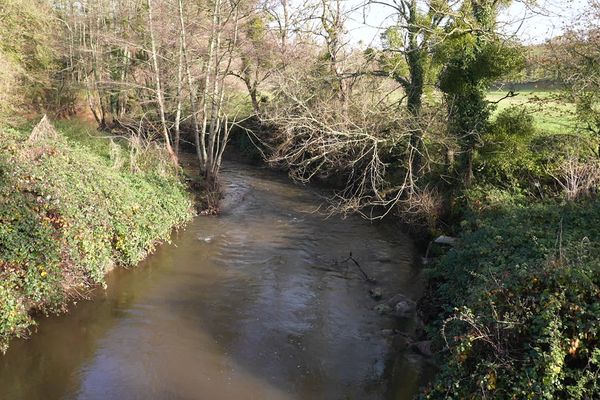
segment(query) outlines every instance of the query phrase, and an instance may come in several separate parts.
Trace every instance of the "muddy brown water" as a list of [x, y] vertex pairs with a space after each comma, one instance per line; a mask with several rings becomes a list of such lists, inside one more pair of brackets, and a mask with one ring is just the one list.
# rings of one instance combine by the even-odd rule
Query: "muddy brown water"
[[410, 238], [390, 226], [378, 226], [357, 218], [328, 218], [310, 212], [322, 202], [318, 191], [292, 185], [286, 178], [266, 170], [230, 163], [224, 169], [226, 193], [221, 217], [198, 217], [184, 229], [174, 234], [173, 243], [163, 245], [136, 269], [114, 271], [107, 276], [108, 290], [98, 290], [92, 301], [78, 302], [67, 315], [40, 318], [38, 330], [29, 341], [14, 341], [6, 356], [0, 356], [0, 399], [205, 399], [209, 400], [230, 399], [411, 399], [426, 376], [424, 361], [413, 353], [396, 353], [380, 330], [389, 328], [412, 329], [410, 321], [398, 321], [377, 315], [371, 308], [376, 304], [368, 295], [369, 286], [352, 263], [343, 263], [349, 252], [389, 295], [399, 293], [418, 297], [421, 285]]

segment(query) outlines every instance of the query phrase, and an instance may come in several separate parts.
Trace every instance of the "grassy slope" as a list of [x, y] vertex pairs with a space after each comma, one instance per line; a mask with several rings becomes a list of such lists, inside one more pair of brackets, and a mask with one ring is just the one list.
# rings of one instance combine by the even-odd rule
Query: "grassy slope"
[[31, 143], [27, 142], [29, 132], [6, 128], [0, 130], [0, 350], [5, 350], [11, 337], [26, 336], [34, 322], [31, 316], [37, 312], [47, 313], [63, 311], [70, 295], [94, 285], [103, 284], [104, 273], [114, 265], [133, 266], [152, 250], [158, 241], [169, 240], [172, 228], [183, 224], [192, 217], [192, 203], [189, 195], [174, 173], [161, 163], [157, 148], [131, 154], [126, 147], [95, 137], [92, 129], [81, 124], [63, 123], [58, 127], [61, 132], [56, 139], [45, 139]]

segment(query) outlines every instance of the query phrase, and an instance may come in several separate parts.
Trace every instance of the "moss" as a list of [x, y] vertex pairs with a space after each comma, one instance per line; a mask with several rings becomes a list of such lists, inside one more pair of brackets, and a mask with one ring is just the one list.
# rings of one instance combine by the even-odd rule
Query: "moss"
[[[157, 242], [169, 240], [172, 228], [180, 226], [190, 219], [193, 213], [191, 197], [173, 170], [159, 163], [147, 161], [162, 158], [157, 147], [131, 148], [91, 136], [92, 130], [78, 124], [72, 125], [63, 123], [60, 130], [69, 133], [31, 143], [27, 140], [28, 132], [5, 127], [0, 133], [0, 349], [6, 351], [9, 339], [27, 335], [34, 324], [32, 317], [35, 313], [50, 313], [63, 311], [73, 288], [103, 285], [105, 272], [113, 265], [133, 266], [154, 249]], [[75, 134], [76, 129], [88, 129], [86, 133]]]

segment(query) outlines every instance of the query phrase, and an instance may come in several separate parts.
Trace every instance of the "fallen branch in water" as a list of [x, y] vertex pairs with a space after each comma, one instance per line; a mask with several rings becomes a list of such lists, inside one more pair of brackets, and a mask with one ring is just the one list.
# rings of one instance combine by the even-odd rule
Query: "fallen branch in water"
[[350, 252], [349, 257], [345, 259], [342, 263], [345, 263], [349, 261], [352, 261], [357, 267], [362, 274], [365, 280], [370, 283], [376, 283], [376, 280], [368, 276], [368, 275], [363, 269], [357, 261], [357, 260], [353, 258], [352, 252]]

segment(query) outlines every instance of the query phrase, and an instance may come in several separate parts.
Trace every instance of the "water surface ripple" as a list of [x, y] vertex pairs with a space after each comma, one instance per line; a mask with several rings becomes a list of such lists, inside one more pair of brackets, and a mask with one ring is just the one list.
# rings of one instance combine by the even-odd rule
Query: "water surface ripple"
[[236, 164], [227, 164], [224, 173], [226, 196], [221, 217], [198, 217], [185, 230], [175, 233], [172, 245], [165, 245], [133, 271], [117, 270], [108, 275], [108, 290], [98, 292], [92, 302], [80, 302], [66, 315], [40, 319], [38, 332], [28, 341], [14, 341], [7, 355], [0, 358], [0, 399], [208, 399], [279, 399], [409, 399], [417, 387], [422, 360], [408, 354], [390, 362], [390, 342], [379, 331], [394, 326], [395, 321], [377, 315], [372, 309], [375, 303], [368, 296], [369, 287], [352, 263], [339, 263], [351, 253], [390, 295], [392, 290], [414, 296], [420, 291], [418, 275], [413, 262], [413, 247], [408, 237], [389, 226], [376, 226], [358, 218], [328, 218], [310, 212], [320, 204], [319, 193], [294, 185], [275, 173]]

